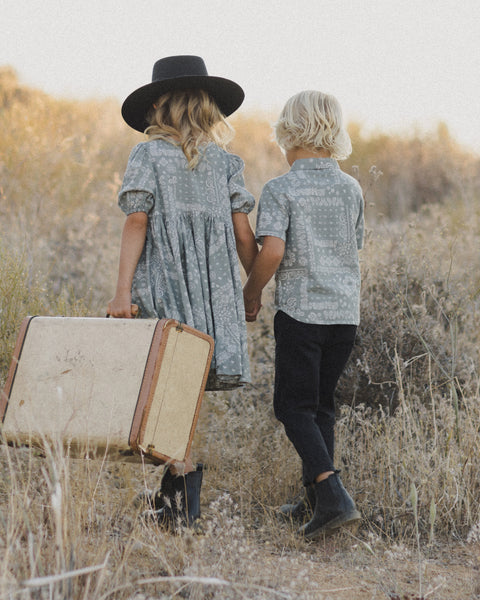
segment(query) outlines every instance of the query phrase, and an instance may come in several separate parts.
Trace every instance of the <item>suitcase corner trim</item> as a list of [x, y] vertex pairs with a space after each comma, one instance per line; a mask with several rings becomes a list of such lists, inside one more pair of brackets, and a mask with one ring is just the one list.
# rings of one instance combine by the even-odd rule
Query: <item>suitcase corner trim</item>
[[18, 366], [21, 356], [26, 336], [29, 327], [32, 321], [36, 317], [32, 316], [27, 316], [22, 320], [14, 348], [12, 357], [7, 375], [6, 382], [0, 396], [0, 423], [4, 422], [13, 385], [17, 371]]
[[188, 442], [185, 451], [184, 460], [188, 457], [193, 439], [194, 433], [198, 419], [214, 349], [214, 341], [211, 336], [192, 327], [182, 323], [172, 318], [165, 318], [158, 321], [152, 339], [150, 352], [148, 357], [129, 436], [129, 446], [135, 451], [143, 454], [151, 460], [162, 462], [171, 462], [172, 458], [160, 452], [155, 451], [154, 447], [143, 445], [143, 438], [150, 409], [154, 395], [159, 374], [159, 368], [163, 358], [168, 337], [164, 332], [174, 327], [182, 331], [189, 332], [209, 343], [209, 350], [207, 359], [190, 430]]

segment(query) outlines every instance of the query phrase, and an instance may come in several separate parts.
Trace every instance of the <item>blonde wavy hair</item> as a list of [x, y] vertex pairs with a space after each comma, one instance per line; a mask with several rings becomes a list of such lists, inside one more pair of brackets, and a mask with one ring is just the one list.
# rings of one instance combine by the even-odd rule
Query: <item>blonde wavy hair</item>
[[226, 121], [224, 116], [213, 99], [204, 90], [198, 89], [167, 92], [160, 97], [147, 114], [147, 122], [150, 123], [145, 132], [149, 139], [163, 139], [176, 145], [180, 145], [186, 157], [189, 169], [194, 169], [198, 164], [201, 158], [201, 148], [210, 142], [214, 142], [224, 149], [234, 134], [234, 130]]
[[351, 140], [343, 124], [343, 118], [341, 106], [335, 97], [318, 91], [307, 90], [296, 94], [287, 101], [274, 128], [276, 139], [279, 146], [285, 150], [296, 148], [304, 148], [314, 151], [324, 149], [329, 151], [332, 158], [340, 160], [346, 159], [352, 152]]

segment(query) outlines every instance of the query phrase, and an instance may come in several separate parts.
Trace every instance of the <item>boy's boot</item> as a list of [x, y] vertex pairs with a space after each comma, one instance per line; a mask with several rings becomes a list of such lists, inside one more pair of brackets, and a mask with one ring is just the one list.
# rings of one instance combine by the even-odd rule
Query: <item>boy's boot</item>
[[298, 530], [298, 533], [304, 536], [308, 539], [314, 539], [323, 534], [328, 534], [340, 527], [349, 525], [361, 519], [361, 515], [356, 508], [353, 500], [345, 489], [338, 475], [338, 470], [322, 481], [314, 484], [315, 496], [315, 507], [312, 519]]
[[173, 480], [174, 493], [167, 498], [164, 498], [164, 507], [152, 513], [161, 526], [174, 531], [180, 527], [194, 527], [196, 522], [200, 517], [200, 494], [203, 477], [203, 464], [198, 464], [196, 470], [188, 473], [183, 476], [176, 476]]
[[171, 472], [167, 467], [162, 476], [160, 489], [152, 490], [147, 489], [140, 493], [134, 498], [133, 502], [136, 507], [145, 506], [155, 511], [161, 509], [165, 504], [164, 497], [172, 498], [175, 494], [174, 483], [175, 477]]
[[309, 485], [305, 487], [305, 493], [303, 498], [296, 504], [285, 504], [280, 507], [279, 511], [282, 516], [294, 521], [305, 522], [305, 520], [310, 519], [314, 510], [316, 499], [314, 485]]

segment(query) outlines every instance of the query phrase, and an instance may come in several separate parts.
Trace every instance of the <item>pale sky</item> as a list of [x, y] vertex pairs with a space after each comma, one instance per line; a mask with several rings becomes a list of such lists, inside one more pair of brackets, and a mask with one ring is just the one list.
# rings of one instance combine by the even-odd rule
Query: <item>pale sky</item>
[[240, 84], [246, 92], [246, 101], [240, 110], [258, 109], [275, 115], [289, 97], [303, 89], [315, 89], [334, 94], [342, 104], [346, 120], [362, 122], [366, 128], [409, 133], [413, 127], [432, 131], [439, 121], [444, 121], [457, 140], [480, 153], [480, 0], [472, 0], [139, 0], [0, 0], [0, 64], [15, 67], [22, 82], [56, 96], [79, 99], [113, 97], [120, 102], [136, 88], [150, 82], [153, 64], [158, 58], [176, 54], [197, 54], [204, 58], [210, 74], [230, 78]]

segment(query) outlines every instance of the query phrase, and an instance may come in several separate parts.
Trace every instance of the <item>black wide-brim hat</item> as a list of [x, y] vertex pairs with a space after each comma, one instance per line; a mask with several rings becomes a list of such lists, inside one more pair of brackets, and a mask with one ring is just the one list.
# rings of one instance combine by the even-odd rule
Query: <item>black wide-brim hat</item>
[[146, 119], [147, 112], [160, 96], [169, 91], [191, 89], [203, 89], [213, 98], [224, 116], [229, 116], [242, 104], [245, 95], [243, 89], [233, 81], [223, 78], [208, 75], [205, 63], [201, 57], [188, 55], [166, 57], [159, 60], [153, 65], [152, 82], [137, 89], [128, 96], [122, 106], [122, 115], [127, 124], [137, 131], [144, 132], [149, 125]]

